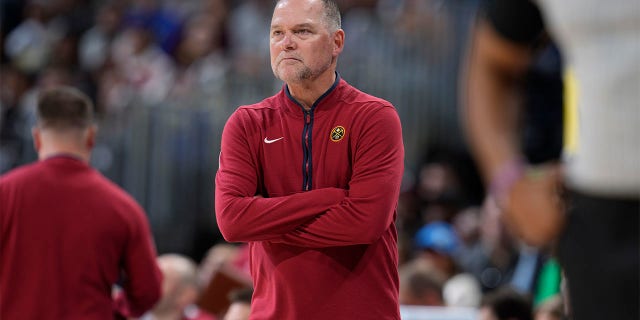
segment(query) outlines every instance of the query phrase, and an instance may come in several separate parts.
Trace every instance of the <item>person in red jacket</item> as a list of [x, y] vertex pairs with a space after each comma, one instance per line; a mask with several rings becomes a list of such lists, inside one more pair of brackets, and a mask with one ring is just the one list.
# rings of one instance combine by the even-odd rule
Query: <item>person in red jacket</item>
[[274, 74], [285, 83], [280, 92], [256, 104], [239, 107], [229, 118], [223, 131], [218, 171], [216, 177], [215, 207], [218, 226], [227, 242], [249, 242], [254, 290], [250, 319], [399, 319], [397, 234], [395, 224], [396, 210], [403, 167], [404, 150], [399, 117], [392, 103], [364, 93], [351, 86], [336, 73], [337, 60], [344, 47], [344, 32], [341, 28], [339, 9], [332, 0], [279, 0], [275, 6], [270, 29], [271, 64]]
[[37, 124], [33, 130], [34, 144], [40, 161], [14, 169], [0, 177], [0, 319], [113, 319], [116, 305], [112, 297], [112, 289], [116, 283], [123, 288], [124, 303], [132, 316], [138, 316], [153, 306], [161, 294], [161, 273], [155, 261], [156, 252], [147, 219], [139, 205], [125, 192], [88, 165], [97, 127], [93, 123], [93, 107], [87, 96], [74, 88], [60, 87], [43, 92], [39, 98], [37, 108]]

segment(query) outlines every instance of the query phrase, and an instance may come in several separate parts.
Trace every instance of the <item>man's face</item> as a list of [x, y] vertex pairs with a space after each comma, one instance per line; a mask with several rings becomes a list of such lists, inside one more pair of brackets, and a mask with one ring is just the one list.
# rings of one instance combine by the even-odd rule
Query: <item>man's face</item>
[[318, 0], [284, 0], [277, 4], [273, 14], [270, 32], [270, 49], [272, 69], [276, 77], [288, 83], [292, 83], [315, 79], [327, 72], [333, 72], [332, 64], [342, 49], [343, 31], [339, 30], [334, 32], [330, 31], [324, 18], [324, 11], [322, 1]]

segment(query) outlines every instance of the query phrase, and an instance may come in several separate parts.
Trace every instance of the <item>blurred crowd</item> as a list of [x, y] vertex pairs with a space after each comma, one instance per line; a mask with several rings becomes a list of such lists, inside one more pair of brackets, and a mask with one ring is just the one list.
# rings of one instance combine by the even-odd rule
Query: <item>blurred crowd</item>
[[[80, 0], [7, 0], [2, 1], [0, 39], [2, 46], [0, 53], [0, 127], [0, 173], [33, 159], [23, 141], [28, 139], [37, 92], [58, 84], [66, 84], [79, 88], [93, 99], [98, 116], [107, 117], [132, 106], [157, 106], [203, 107], [220, 111], [224, 119], [240, 104], [252, 103], [275, 92], [282, 84], [273, 77], [269, 62], [267, 29], [271, 17], [273, 0], [120, 0], [102, 1]], [[459, 62], [460, 49], [476, 0], [441, 1], [391, 0], [340, 0], [344, 27], [347, 31], [347, 48], [338, 69], [344, 78], [368, 91], [394, 102], [412, 135], [406, 135], [407, 145], [416, 145], [407, 149], [409, 159], [417, 159], [426, 140], [446, 136], [460, 146], [455, 104], [456, 69]], [[425, 119], [438, 125], [423, 127]], [[447, 34], [457, 35], [452, 40]]]
[[[273, 8], [272, 0], [125, 0], [103, 1], [77, 0], [4, 0], [2, 4], [0, 87], [0, 174], [22, 163], [28, 146], [24, 138], [32, 124], [38, 91], [62, 84], [78, 87], [94, 100], [97, 114], [102, 117], [121, 112], [131, 105], [156, 106], [167, 103], [187, 107], [228, 89], [230, 78], [240, 82], [244, 79], [267, 90], [274, 90], [281, 85], [273, 76], [269, 66], [267, 29]], [[427, 151], [415, 172], [406, 173], [398, 209], [401, 290], [400, 297], [402, 306], [459, 307], [477, 310], [499, 308], [499, 304], [508, 304], [526, 316], [511, 315], [515, 319], [561, 319], [563, 305], [559, 267], [546, 251], [526, 246], [511, 235], [501, 222], [496, 204], [484, 198], [481, 184], [471, 160], [463, 154], [424, 146]], [[158, 261], [165, 275], [164, 298], [144, 319], [163, 319], [177, 313], [186, 319], [196, 319], [198, 312], [222, 319], [243, 319], [226, 313], [246, 313], [249, 285], [246, 246], [219, 242], [203, 258], [184, 255], [161, 255]], [[403, 34], [402, 40], [411, 39], [405, 35], [425, 30], [435, 34], [451, 28], [427, 13], [444, 1], [402, 0], [343, 0], [339, 3], [344, 14], [343, 26], [348, 29], [346, 42], [364, 50], [385, 45], [375, 41], [375, 21], [383, 23], [392, 34]], [[345, 63], [352, 62], [360, 77], [377, 77], [357, 68], [357, 58], [361, 51], [344, 57]], [[455, 50], [444, 43], [431, 45], [442, 49], [438, 54], [446, 55]], [[377, 71], [384, 77], [392, 72], [383, 63]], [[210, 104], [224, 108], [236, 108], [233, 102]], [[376, 51], [368, 50], [369, 61], [376, 59]]]

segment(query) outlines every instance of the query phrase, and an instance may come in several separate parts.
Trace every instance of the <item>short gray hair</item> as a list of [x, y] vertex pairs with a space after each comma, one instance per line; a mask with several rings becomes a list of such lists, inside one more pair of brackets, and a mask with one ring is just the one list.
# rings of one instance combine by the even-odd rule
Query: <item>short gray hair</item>
[[[341, 14], [338, 5], [335, 0], [321, 0], [323, 4], [324, 12], [324, 19], [327, 26], [329, 30], [333, 32], [341, 28]], [[285, 0], [276, 0], [276, 6], [281, 2]]]
[[339, 8], [335, 0], [322, 0], [324, 5], [325, 13], [325, 20], [328, 26], [331, 31], [335, 31], [341, 28], [341, 16]]

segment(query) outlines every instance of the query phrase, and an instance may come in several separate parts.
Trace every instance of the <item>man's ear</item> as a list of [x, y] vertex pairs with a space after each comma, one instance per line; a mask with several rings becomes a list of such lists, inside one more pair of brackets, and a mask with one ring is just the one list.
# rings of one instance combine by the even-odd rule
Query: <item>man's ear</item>
[[31, 131], [32, 136], [33, 140], [33, 145], [36, 152], [36, 153], [40, 151], [42, 145], [41, 138], [41, 134], [40, 129], [36, 128], [38, 127], [33, 127]]
[[333, 40], [334, 42], [334, 46], [333, 55], [336, 57], [343, 51], [345, 38], [345, 33], [342, 29], [338, 29], [334, 34]]
[[98, 130], [96, 125], [92, 125], [87, 129], [86, 133], [86, 137], [85, 139], [86, 143], [86, 147], [90, 150], [95, 146], [95, 141], [97, 133], [97, 129]]

